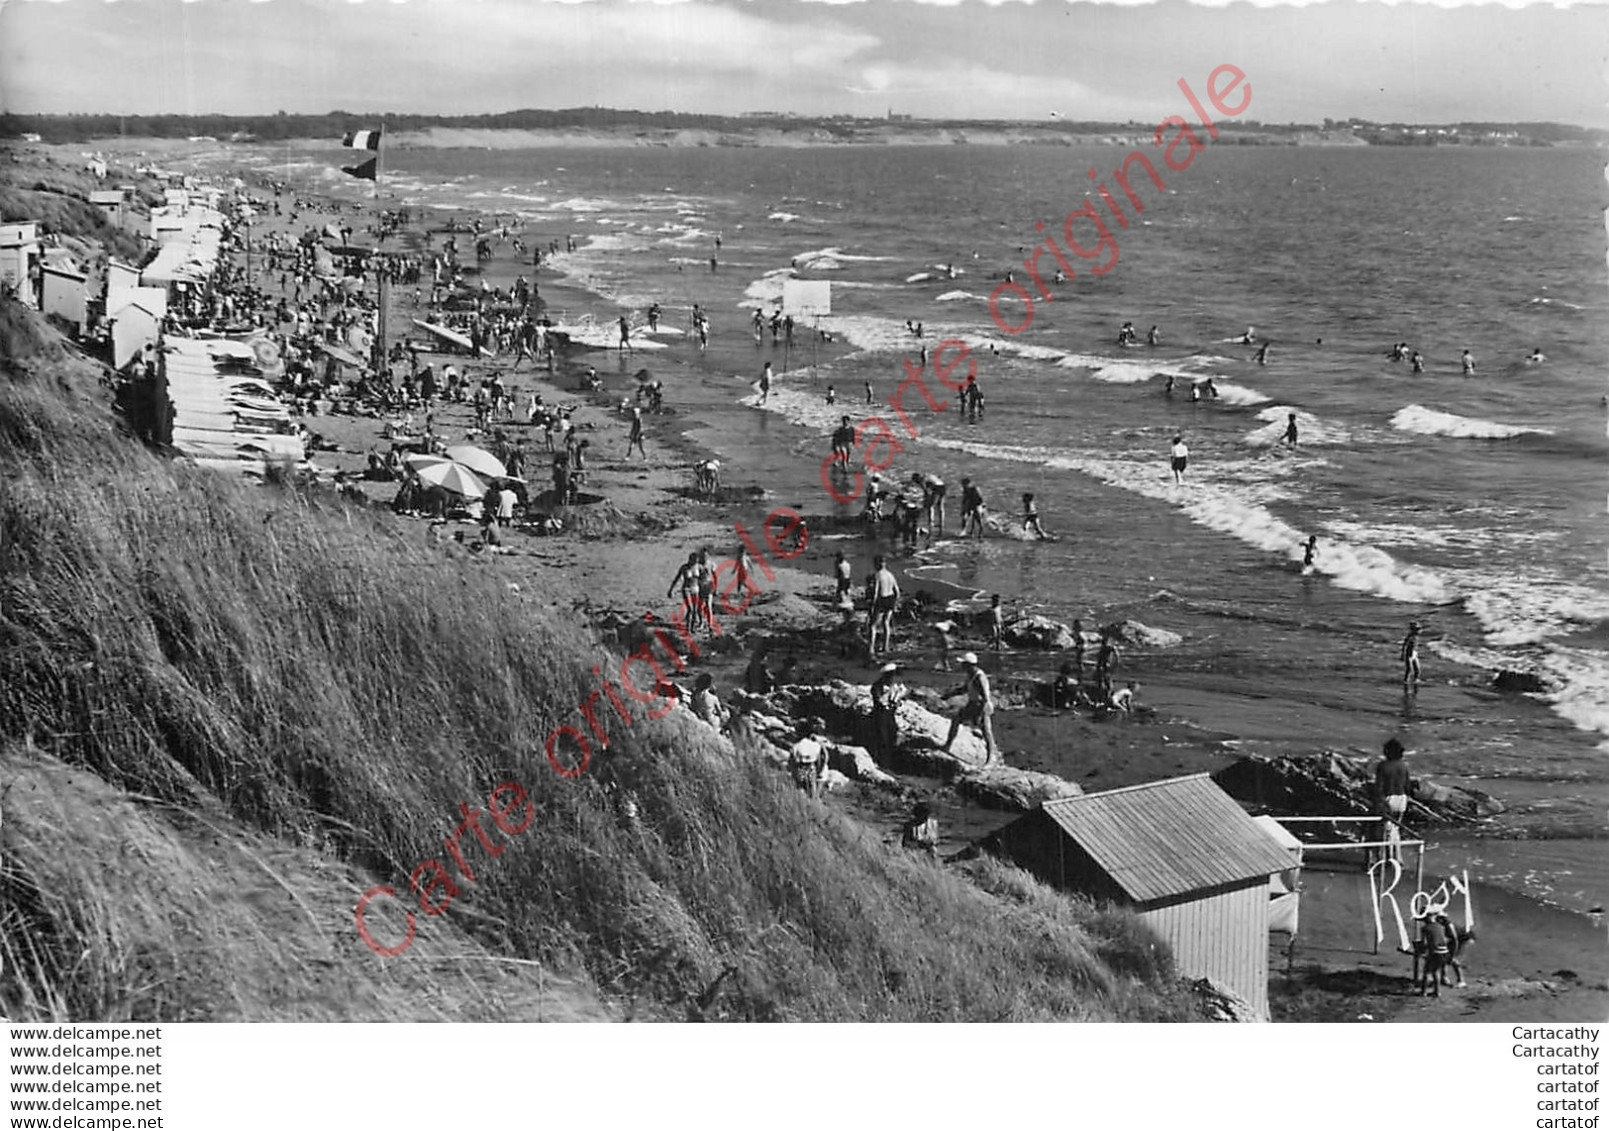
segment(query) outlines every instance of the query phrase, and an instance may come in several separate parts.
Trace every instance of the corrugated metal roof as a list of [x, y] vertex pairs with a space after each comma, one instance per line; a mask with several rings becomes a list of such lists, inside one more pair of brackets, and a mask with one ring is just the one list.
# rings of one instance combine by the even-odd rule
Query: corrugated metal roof
[[1139, 786], [1046, 802], [1041, 808], [1134, 900], [1142, 903], [1268, 875], [1291, 866], [1284, 850], [1270, 839], [1241, 807], [1204, 773]]

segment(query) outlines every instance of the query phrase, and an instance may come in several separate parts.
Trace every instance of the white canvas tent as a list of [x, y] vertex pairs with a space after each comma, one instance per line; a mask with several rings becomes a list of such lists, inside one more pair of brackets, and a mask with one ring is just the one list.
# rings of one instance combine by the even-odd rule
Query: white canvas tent
[[831, 281], [788, 279], [783, 281], [783, 313], [798, 318], [831, 315]]

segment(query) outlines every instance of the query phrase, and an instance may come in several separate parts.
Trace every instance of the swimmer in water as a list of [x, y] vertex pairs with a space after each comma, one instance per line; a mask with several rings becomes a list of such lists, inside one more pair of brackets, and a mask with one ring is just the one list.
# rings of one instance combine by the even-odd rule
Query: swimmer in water
[[1310, 535], [1304, 546], [1303, 569], [1304, 574], [1313, 572], [1314, 567], [1314, 560], [1316, 555], [1317, 535]]
[[1475, 361], [1470, 351], [1466, 348], [1462, 354], [1462, 368], [1464, 377], [1471, 377], [1475, 376]]
[[1247, 329], [1240, 339], [1240, 344], [1253, 344], [1255, 341], [1255, 328], [1249, 325]]
[[1538, 346], [1527, 359], [1527, 363], [1533, 364], [1545, 362], [1546, 358]]
[[1284, 444], [1293, 449], [1297, 446], [1298, 438], [1298, 429], [1297, 416], [1296, 412], [1289, 412], [1288, 421], [1284, 436]]
[[1164, 391], [1164, 395], [1171, 398], [1173, 394], [1176, 384], [1176, 379], [1174, 375], [1168, 375]]
[[1415, 374], [1423, 373], [1425, 369], [1423, 355], [1417, 350], [1413, 350], [1411, 356], [1411, 372]]
[[1266, 365], [1270, 343], [1264, 341], [1261, 345], [1255, 356], [1256, 362], [1260, 365]]
[[1147, 336], [1147, 341], [1150, 346], [1156, 346], [1160, 344], [1160, 334], [1158, 325], [1153, 325], [1150, 329]]

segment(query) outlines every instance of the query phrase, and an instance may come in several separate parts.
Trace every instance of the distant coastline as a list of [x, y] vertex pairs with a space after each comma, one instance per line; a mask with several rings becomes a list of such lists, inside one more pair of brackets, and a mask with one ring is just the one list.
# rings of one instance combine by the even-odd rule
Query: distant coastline
[[[1144, 122], [940, 120], [906, 118], [801, 117], [783, 114], [756, 114], [733, 117], [588, 108], [469, 116], [327, 114], [238, 116], [34, 115], [0, 114], [0, 140], [9, 142], [84, 143], [114, 138], [151, 138], [261, 144], [331, 140], [355, 129], [384, 128], [389, 147], [504, 149], [545, 147], [780, 148], [856, 145], [1150, 145], [1152, 126]], [[1270, 146], [1609, 147], [1609, 131], [1555, 123], [1460, 122], [1439, 124], [1379, 123], [1355, 118], [1302, 125], [1226, 120], [1216, 144]]]

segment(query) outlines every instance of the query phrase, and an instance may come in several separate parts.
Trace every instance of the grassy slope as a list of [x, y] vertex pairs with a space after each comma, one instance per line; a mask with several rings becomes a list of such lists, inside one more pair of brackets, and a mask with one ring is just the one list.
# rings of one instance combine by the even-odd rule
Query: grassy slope
[[[533, 584], [513, 593], [463, 559], [401, 542], [386, 524], [322, 492], [253, 487], [167, 463], [121, 436], [87, 365], [48, 353], [48, 331], [9, 303], [0, 309], [0, 484], [0, 789], [48, 785], [49, 807], [8, 798], [0, 831], [0, 1010], [17, 1017], [524, 1016], [601, 1016], [585, 987], [544, 1000], [519, 961], [584, 973], [607, 996], [652, 1016], [764, 1019], [1172, 1019], [1191, 1011], [1156, 945], [1131, 918], [1067, 898], [991, 861], [960, 874], [893, 850], [862, 828], [796, 793], [770, 766], [680, 716], [619, 728], [612, 749], [575, 781], [554, 774], [539, 744], [591, 688], [590, 665], [619, 663], [545, 607]], [[439, 919], [419, 916], [419, 942], [400, 958], [380, 959], [358, 943], [349, 917], [358, 892], [376, 882], [403, 889], [416, 862], [439, 857], [461, 800], [478, 805], [504, 780], [529, 790], [537, 818], [495, 861], [470, 853], [478, 877]], [[283, 1004], [251, 984], [278, 980]], [[465, 961], [497, 977], [463, 976]]]

